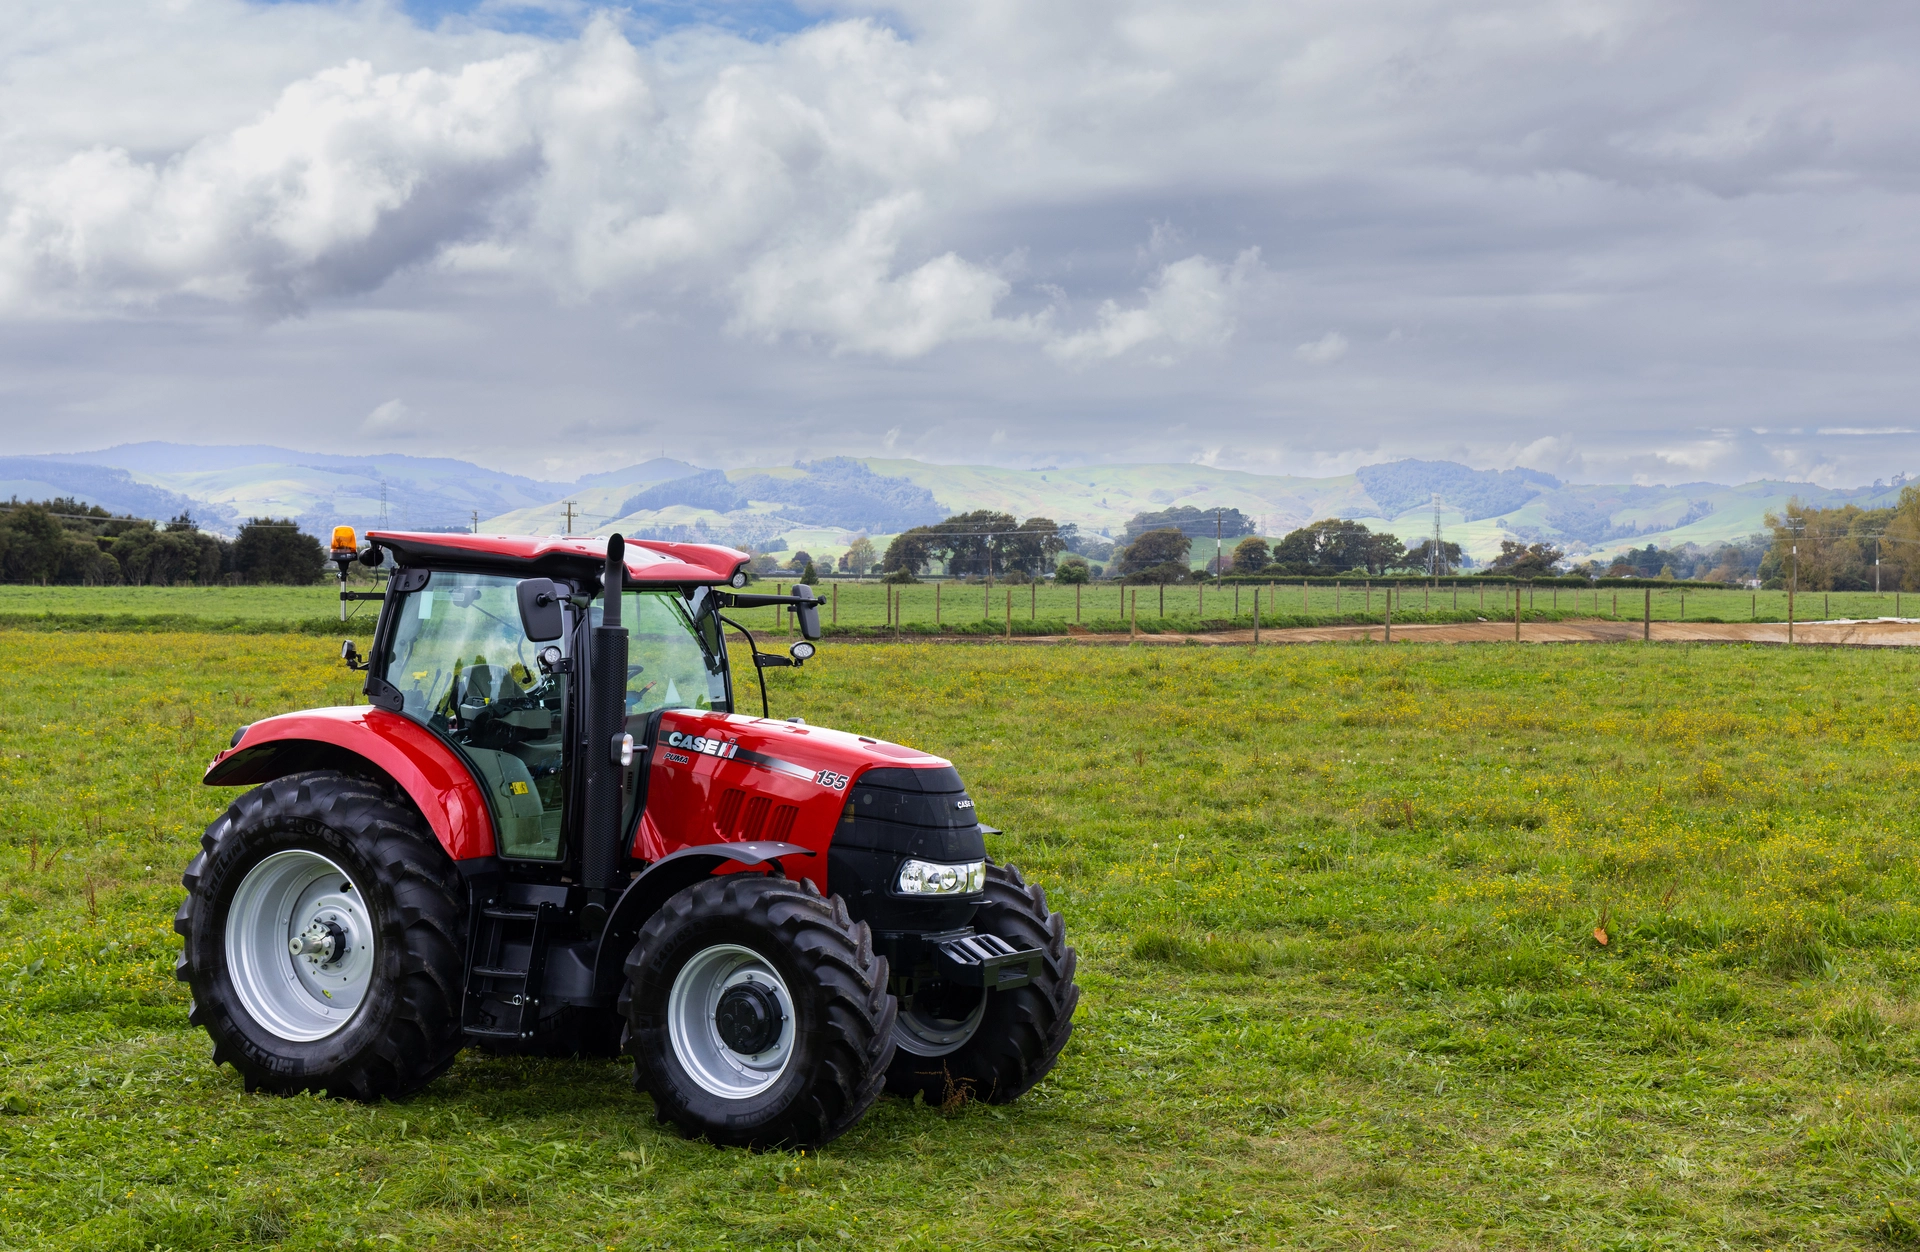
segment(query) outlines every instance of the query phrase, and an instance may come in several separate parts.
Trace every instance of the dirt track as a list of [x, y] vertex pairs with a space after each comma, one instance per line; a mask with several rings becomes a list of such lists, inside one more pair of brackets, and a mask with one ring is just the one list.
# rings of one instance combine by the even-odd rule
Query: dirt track
[[[1920, 619], [1880, 619], [1865, 621], [1800, 622], [1794, 626], [1794, 644], [1881, 647], [1920, 646]], [[1785, 623], [1655, 622], [1650, 627], [1653, 642], [1788, 643]], [[1532, 643], [1641, 642], [1643, 623], [1592, 619], [1521, 624], [1520, 641]], [[1254, 641], [1251, 629], [1216, 633], [1138, 635], [1081, 633], [1049, 636], [1015, 636], [1015, 644], [1154, 645], [1194, 644], [1217, 645], [1249, 645]], [[1428, 643], [1513, 642], [1515, 626], [1509, 620], [1461, 624], [1393, 626], [1392, 643]], [[1376, 625], [1261, 630], [1261, 645], [1382, 640], [1383, 628]], [[1005, 642], [997, 637], [948, 637], [951, 642]]]

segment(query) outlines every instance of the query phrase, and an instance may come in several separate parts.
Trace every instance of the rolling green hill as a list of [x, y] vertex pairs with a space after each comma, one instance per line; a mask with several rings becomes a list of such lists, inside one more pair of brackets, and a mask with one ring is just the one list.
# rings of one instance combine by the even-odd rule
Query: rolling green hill
[[35, 491], [44, 483], [117, 509], [194, 507], [195, 516], [222, 529], [251, 514], [291, 515], [315, 533], [339, 521], [364, 528], [380, 519], [383, 485], [389, 525], [412, 528], [479, 528], [509, 533], [622, 532], [643, 537], [724, 542], [768, 551], [836, 557], [863, 532], [882, 543], [899, 530], [959, 512], [983, 509], [1074, 524], [1088, 534], [1118, 537], [1132, 516], [1179, 506], [1238, 509], [1271, 538], [1322, 517], [1349, 517], [1413, 542], [1431, 533], [1436, 492], [1444, 534], [1479, 561], [1498, 553], [1502, 541], [1548, 541], [1576, 556], [1608, 556], [1630, 547], [1721, 544], [1753, 534], [1795, 497], [1807, 505], [1890, 505], [1903, 483], [1843, 490], [1779, 480], [1650, 486], [1569, 484], [1535, 470], [1480, 471], [1457, 463], [1405, 460], [1363, 467], [1353, 474], [1321, 478], [1274, 475], [1196, 464], [1143, 464], [1015, 469], [882, 458], [830, 458], [787, 466], [710, 470], [663, 458], [565, 483], [545, 482], [450, 460], [397, 456], [343, 457], [272, 448], [141, 444], [86, 454], [8, 459], [2, 478]]

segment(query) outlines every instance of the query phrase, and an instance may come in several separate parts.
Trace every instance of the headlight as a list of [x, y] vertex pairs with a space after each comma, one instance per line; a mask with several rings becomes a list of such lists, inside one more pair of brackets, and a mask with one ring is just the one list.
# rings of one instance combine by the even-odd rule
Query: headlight
[[985, 861], [977, 861], [956, 865], [946, 865], [911, 859], [903, 864], [897, 880], [897, 892], [908, 895], [954, 895], [975, 893], [984, 889]]

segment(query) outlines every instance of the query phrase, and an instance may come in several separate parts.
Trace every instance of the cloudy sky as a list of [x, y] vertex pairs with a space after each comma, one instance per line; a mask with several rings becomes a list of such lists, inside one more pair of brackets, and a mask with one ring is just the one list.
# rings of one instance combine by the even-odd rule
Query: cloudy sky
[[13, 0], [0, 41], [0, 425], [8, 452], [74, 451], [145, 438], [448, 455], [563, 479], [661, 452], [715, 465], [768, 464], [834, 452], [1015, 465], [1166, 459], [1320, 474], [1407, 454], [1542, 468], [1585, 482], [1797, 477], [1844, 485], [1919, 469], [1920, 8], [1892, 3], [1650, 0], [911, 0], [883, 5], [669, 0], [658, 4]]

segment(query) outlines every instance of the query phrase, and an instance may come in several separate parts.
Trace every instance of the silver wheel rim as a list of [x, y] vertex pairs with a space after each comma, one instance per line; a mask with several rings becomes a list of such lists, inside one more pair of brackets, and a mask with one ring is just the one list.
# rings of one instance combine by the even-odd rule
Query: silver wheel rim
[[[294, 850], [269, 855], [248, 872], [234, 895], [225, 926], [225, 951], [228, 974], [242, 1007], [263, 1029], [286, 1041], [309, 1042], [335, 1034], [352, 1019], [370, 987], [377, 948], [371, 913], [355, 881], [330, 859], [307, 850]], [[332, 953], [297, 955], [291, 950], [295, 938], [318, 930], [339, 938]]]
[[[709, 1093], [727, 1099], [748, 1099], [765, 1091], [777, 1081], [791, 1060], [795, 1036], [795, 1016], [792, 995], [778, 971], [759, 953], [740, 945], [724, 944], [706, 948], [694, 955], [678, 972], [669, 995], [668, 1012], [669, 1038], [676, 1058], [696, 1084]], [[721, 1036], [715, 1019], [720, 1000], [729, 988], [749, 982], [772, 994], [783, 1016], [777, 1039], [763, 1052], [748, 1055], [733, 1050]]]
[[924, 1057], [938, 1057], [950, 1054], [966, 1044], [976, 1033], [984, 1017], [988, 993], [983, 989], [975, 1006], [964, 1019], [950, 1019], [923, 1012], [911, 1005], [902, 1006], [897, 1014], [894, 1035], [897, 1047], [911, 1054]]

